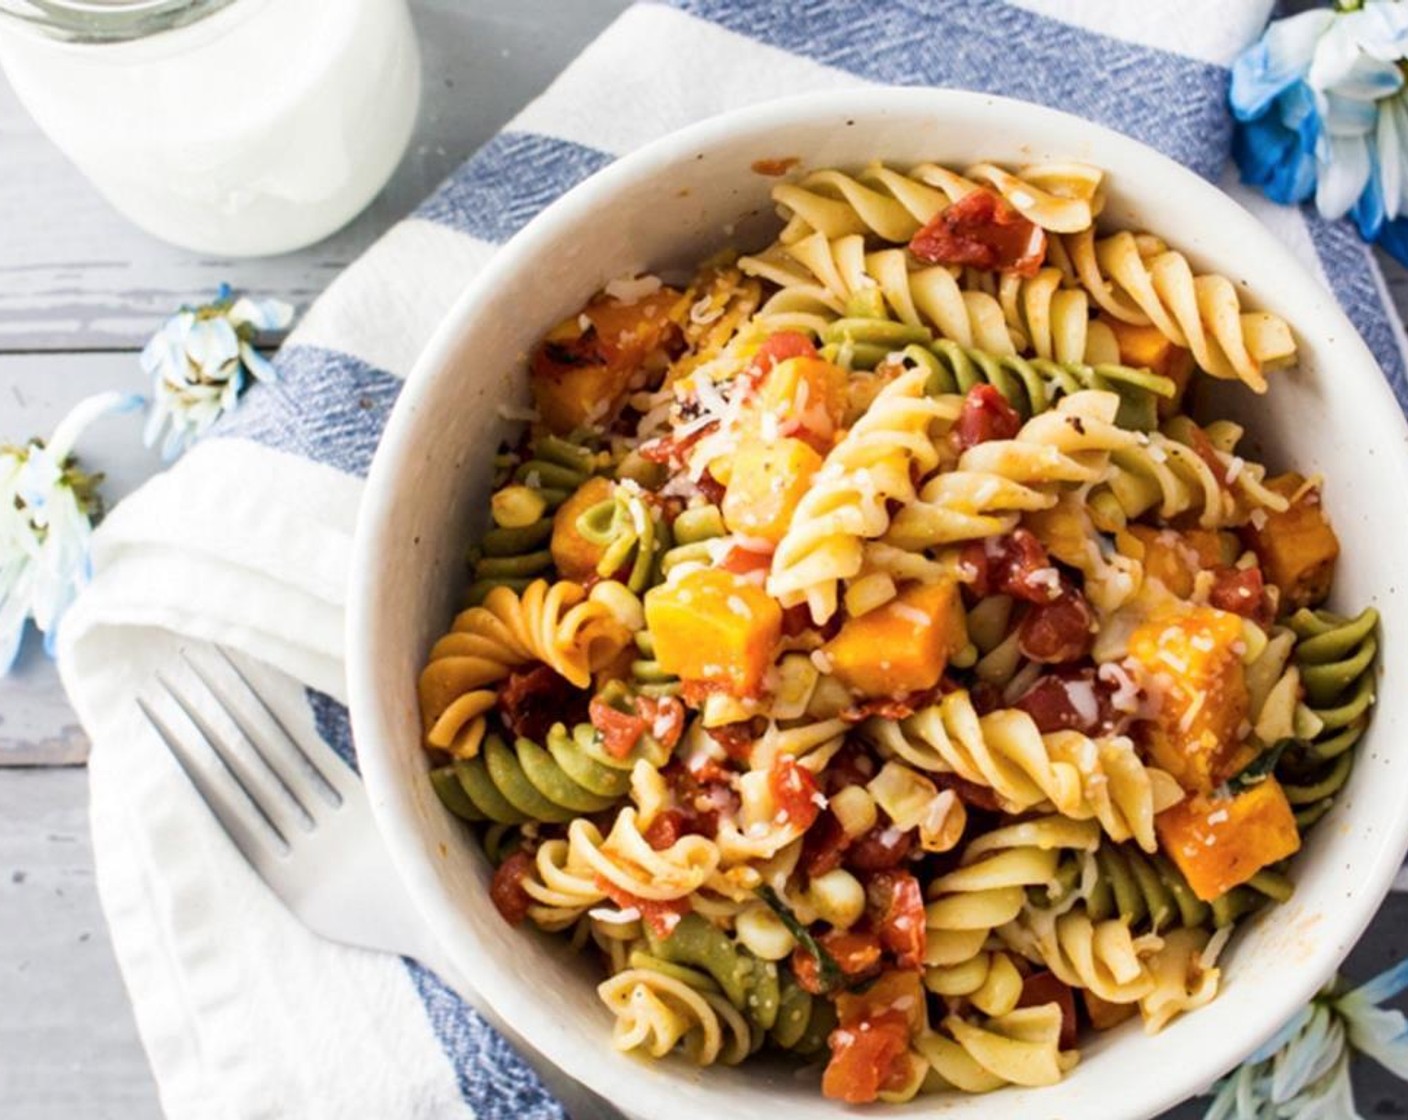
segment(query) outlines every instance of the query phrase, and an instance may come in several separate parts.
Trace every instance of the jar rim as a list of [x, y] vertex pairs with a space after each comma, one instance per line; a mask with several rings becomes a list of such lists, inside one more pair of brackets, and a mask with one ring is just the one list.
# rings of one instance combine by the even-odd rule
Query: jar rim
[[71, 42], [102, 43], [134, 40], [177, 28], [201, 20], [236, 0], [0, 0], [0, 24], [8, 17], [49, 36]]

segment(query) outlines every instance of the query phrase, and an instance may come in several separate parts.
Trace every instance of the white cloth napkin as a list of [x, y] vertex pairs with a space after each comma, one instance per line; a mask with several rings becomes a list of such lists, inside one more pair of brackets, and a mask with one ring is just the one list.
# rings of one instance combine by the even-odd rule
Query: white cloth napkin
[[[269, 667], [259, 682], [284, 714], [345, 750], [350, 742], [343, 698], [342, 625], [349, 548], [363, 477], [397, 388], [438, 319], [498, 244], [565, 188], [622, 152], [700, 117], [770, 97], [875, 83], [953, 85], [1011, 94], [1072, 110], [1134, 134], [1213, 178], [1223, 169], [1231, 126], [1224, 107], [1228, 63], [1262, 28], [1271, 0], [914, 0], [761, 4], [730, 0], [686, 0], [633, 7], [499, 136], [326, 290], [279, 356], [280, 384], [255, 389], [232, 421], [114, 510], [95, 536], [96, 577], [63, 626], [60, 660], [65, 685], [91, 738], [92, 827], [100, 898], [169, 1117], [547, 1117], [561, 1114], [530, 1072], [441, 983], [396, 959], [321, 942], [290, 916], [239, 857], [138, 713], [132, 698], [157, 669], [179, 677], [183, 644], [216, 641]], [[1278, 209], [1239, 193], [1336, 290], [1398, 389], [1404, 386], [1400, 330], [1371, 257], [1348, 232], [1296, 211]]]

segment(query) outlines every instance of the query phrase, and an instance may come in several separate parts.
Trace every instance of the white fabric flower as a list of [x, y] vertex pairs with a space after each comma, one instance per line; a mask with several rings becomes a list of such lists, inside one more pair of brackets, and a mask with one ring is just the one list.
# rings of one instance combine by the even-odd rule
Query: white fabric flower
[[1403, 962], [1360, 987], [1347, 992], [1338, 977], [1266, 1044], [1216, 1087], [1215, 1096], [1204, 1120], [1352, 1120], [1357, 1117], [1350, 1074], [1350, 1061], [1355, 1050], [1372, 1058], [1403, 1079], [1408, 1080], [1408, 1021], [1402, 1012], [1378, 1006], [1408, 988], [1408, 961]]
[[253, 341], [258, 333], [285, 329], [292, 320], [293, 308], [279, 300], [233, 299], [228, 286], [223, 286], [213, 302], [193, 308], [184, 308], [166, 322], [141, 351], [141, 365], [153, 380], [152, 407], [144, 435], [146, 446], [152, 446], [170, 424], [161, 448], [164, 460], [171, 461], [210, 428], [218, 418], [234, 407], [251, 374], [257, 380], [277, 381], [275, 368], [254, 348]]
[[90, 576], [89, 551], [93, 517], [100, 513], [95, 478], [76, 469], [71, 455], [79, 434], [98, 417], [139, 407], [143, 398], [113, 391], [81, 401], [58, 426], [47, 444], [34, 439], [24, 446], [0, 448], [0, 674], [8, 673], [17, 657], [27, 619], [32, 618], [45, 637], [46, 648], [51, 654], [61, 616]]

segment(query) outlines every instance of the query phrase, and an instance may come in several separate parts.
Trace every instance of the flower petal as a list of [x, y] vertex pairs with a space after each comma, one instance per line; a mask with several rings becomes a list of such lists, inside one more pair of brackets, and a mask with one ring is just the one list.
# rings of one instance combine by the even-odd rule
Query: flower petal
[[1316, 206], [1320, 213], [1327, 218], [1336, 219], [1344, 216], [1362, 193], [1370, 178], [1370, 156], [1367, 142], [1363, 138], [1324, 136], [1316, 159], [1319, 173], [1316, 191]]
[[1317, 41], [1334, 20], [1334, 13], [1324, 9], [1316, 9], [1272, 23], [1260, 41], [1237, 58], [1233, 65], [1229, 98], [1235, 116], [1240, 120], [1251, 120], [1265, 113], [1277, 96], [1291, 84], [1304, 78], [1310, 66]]

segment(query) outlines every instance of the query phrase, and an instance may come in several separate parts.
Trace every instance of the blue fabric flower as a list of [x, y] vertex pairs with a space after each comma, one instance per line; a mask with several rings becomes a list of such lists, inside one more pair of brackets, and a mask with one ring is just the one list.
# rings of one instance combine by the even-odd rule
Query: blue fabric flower
[[141, 365], [153, 380], [153, 402], [144, 437], [147, 446], [152, 446], [169, 425], [162, 447], [163, 458], [172, 461], [236, 403], [250, 376], [265, 381], [278, 380], [273, 366], [253, 345], [258, 334], [286, 328], [292, 320], [293, 308], [279, 300], [234, 298], [228, 286], [223, 284], [214, 301], [197, 307], [187, 307], [168, 319], [142, 350]]
[[1366, 240], [1377, 240], [1404, 263], [1408, 230], [1397, 225], [1400, 215], [1408, 216], [1408, 110], [1402, 61], [1408, 53], [1408, 4], [1396, 0], [1370, 0], [1306, 12], [1271, 24], [1262, 39], [1234, 62], [1229, 98], [1237, 126], [1232, 150], [1244, 181], [1259, 188], [1276, 202], [1295, 203], [1314, 197], [1318, 211], [1334, 220], [1348, 215]]

